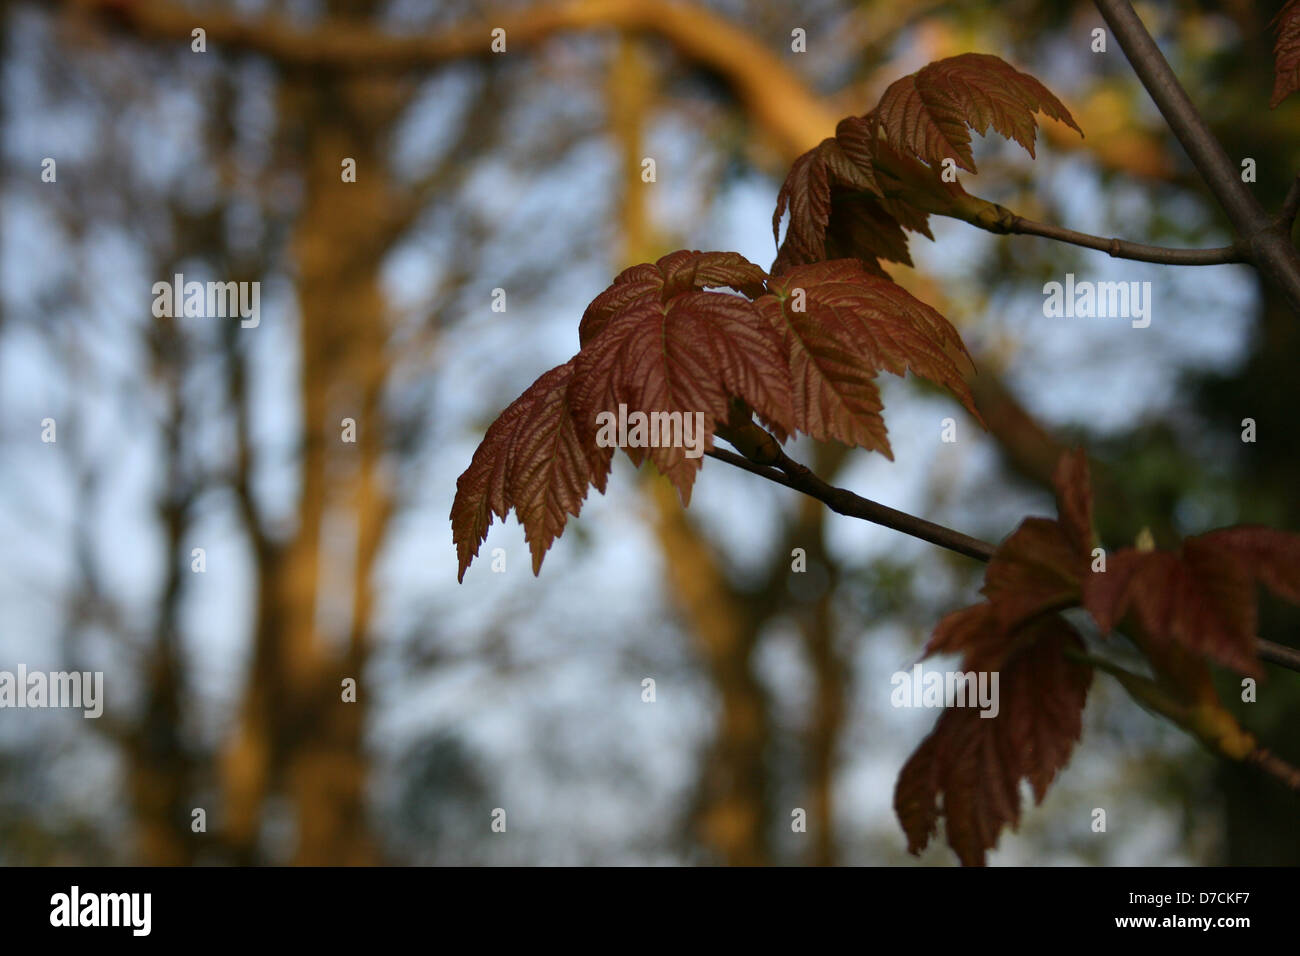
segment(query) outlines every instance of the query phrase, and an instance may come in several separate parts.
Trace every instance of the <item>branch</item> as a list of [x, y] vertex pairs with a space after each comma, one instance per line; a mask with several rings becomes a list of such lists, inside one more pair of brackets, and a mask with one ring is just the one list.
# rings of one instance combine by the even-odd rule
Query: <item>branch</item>
[[1224, 247], [1200, 249], [1178, 249], [1138, 243], [1116, 238], [1104, 238], [1053, 225], [1036, 222], [1012, 213], [1006, 231], [1013, 234], [1034, 235], [1070, 244], [1106, 252], [1112, 257], [1170, 265], [1187, 266], [1213, 265], [1249, 262], [1242, 243], [1236, 243]]
[[1190, 266], [1253, 262], [1246, 241], [1238, 241], [1229, 246], [1206, 249], [1179, 249], [1133, 242], [1116, 238], [1105, 238], [1027, 219], [999, 204], [970, 194], [936, 197], [914, 183], [904, 181], [899, 167], [884, 159], [876, 162], [877, 170], [894, 177], [895, 183], [883, 185], [880, 190], [864, 190], [848, 194], [849, 198], [875, 199], [881, 196], [899, 201], [929, 213], [957, 219], [994, 234], [1014, 234], [1033, 235], [1106, 252], [1113, 257], [1171, 265]]
[[1240, 178], [1238, 170], [1188, 96], [1160, 50], [1128, 0], [1095, 0], [1096, 6], [1115, 35], [1134, 70], [1200, 174], [1244, 242], [1250, 261], [1284, 293], [1293, 311], [1300, 313], [1300, 260], [1286, 230], [1266, 212]]
[[1300, 792], [1300, 769], [1278, 757], [1266, 748], [1261, 746], [1256, 748], [1245, 758], [1245, 762], [1254, 765], [1278, 780], [1284, 785], [1295, 791]]
[[837, 513], [878, 524], [982, 561], [989, 561], [997, 548], [993, 545], [946, 527], [861, 497], [847, 490], [830, 485], [805, 466], [789, 458], [771, 435], [752, 423], [748, 426], [720, 426], [717, 433], [743, 452], [744, 456], [717, 449], [709, 450], [706, 454], [820, 500]]
[[1300, 672], [1300, 650], [1260, 638], [1256, 638], [1256, 648], [1257, 654], [1261, 660]]
[[[1109, 674], [1116, 679], [1135, 700], [1145, 708], [1163, 716], [1197, 739], [1212, 752], [1221, 757], [1254, 765], [1290, 789], [1300, 792], [1300, 770], [1259, 744], [1237, 724], [1236, 720], [1216, 705], [1213, 719], [1207, 720], [1204, 713], [1172, 698], [1168, 692], [1152, 679], [1132, 672], [1104, 658], [1067, 647], [1063, 653], [1068, 657]], [[1225, 718], [1232, 730], [1233, 741], [1243, 741], [1250, 749], [1242, 753], [1225, 744], [1221, 721], [1217, 718]]]
[[1289, 235], [1297, 215], [1300, 210], [1300, 175], [1296, 176], [1290, 187], [1278, 216], [1278, 221], [1285, 229]]
[[[983, 562], [989, 562], [998, 546], [947, 527], [862, 497], [846, 489], [830, 485], [805, 466], [787, 456], [773, 436], [753, 423], [733, 424], [717, 426], [717, 434], [738, 448], [742, 454], [716, 448], [706, 450], [705, 455], [821, 501], [838, 514], [863, 520], [889, 528]], [[1300, 650], [1256, 637], [1255, 647], [1258, 659], [1300, 673]]]

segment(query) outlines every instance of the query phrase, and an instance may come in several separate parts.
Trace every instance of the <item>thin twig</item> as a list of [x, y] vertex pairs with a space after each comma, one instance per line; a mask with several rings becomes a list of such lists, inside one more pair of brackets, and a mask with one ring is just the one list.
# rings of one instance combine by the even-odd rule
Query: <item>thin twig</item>
[[1032, 235], [1106, 252], [1112, 257], [1170, 265], [1195, 266], [1248, 262], [1243, 246], [1236, 244], [1223, 247], [1196, 249], [1180, 249], [1137, 243], [1122, 239], [1101, 237], [1058, 226], [1032, 221], [1018, 215], [1012, 215], [1009, 231], [1014, 234]]
[[1300, 671], [1300, 650], [1260, 638], [1256, 638], [1256, 647], [1257, 655], [1261, 660], [1294, 670]]
[[712, 449], [705, 454], [803, 493], [823, 502], [835, 512], [848, 517], [854, 517], [902, 532], [972, 558], [988, 562], [996, 549], [992, 544], [859, 496], [848, 490], [831, 486], [802, 465], [787, 458], [776, 467], [754, 463], [738, 454], [721, 449]]
[[1246, 763], [1253, 765], [1279, 780], [1282, 784], [1295, 791], [1300, 792], [1300, 769], [1279, 757], [1266, 748], [1261, 746], [1252, 751], [1245, 759]]

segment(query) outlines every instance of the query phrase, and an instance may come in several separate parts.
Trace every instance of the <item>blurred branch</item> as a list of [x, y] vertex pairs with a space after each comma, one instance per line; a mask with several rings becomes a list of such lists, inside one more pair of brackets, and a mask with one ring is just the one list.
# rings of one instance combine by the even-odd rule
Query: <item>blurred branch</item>
[[1254, 749], [1246, 758], [1246, 762], [1258, 767], [1292, 790], [1300, 792], [1300, 769], [1277, 756], [1266, 748], [1261, 746]]
[[285, 67], [316, 68], [373, 73], [416, 70], [467, 57], [490, 57], [494, 29], [504, 29], [508, 52], [535, 43], [561, 31], [606, 28], [661, 35], [687, 57], [727, 77], [749, 114], [796, 155], [832, 132], [837, 118], [784, 63], [744, 30], [703, 7], [674, 0], [569, 0], [481, 17], [477, 22], [440, 28], [423, 35], [394, 35], [351, 21], [327, 18], [302, 28], [279, 16], [243, 17], [219, 10], [194, 11], [166, 0], [126, 4], [116, 0], [60, 0], [64, 6], [103, 18], [147, 39], [189, 44], [192, 30], [202, 26], [210, 44], [265, 55]]
[[1070, 658], [1107, 673], [1116, 679], [1136, 702], [1146, 709], [1167, 719], [1195, 738], [1212, 753], [1231, 761], [1247, 763], [1260, 769], [1290, 789], [1300, 792], [1300, 770], [1257, 743], [1253, 735], [1245, 731], [1214, 697], [1209, 701], [1187, 700], [1185, 694], [1161, 681], [1130, 671], [1107, 659], [1073, 648], [1067, 648], [1064, 653]]

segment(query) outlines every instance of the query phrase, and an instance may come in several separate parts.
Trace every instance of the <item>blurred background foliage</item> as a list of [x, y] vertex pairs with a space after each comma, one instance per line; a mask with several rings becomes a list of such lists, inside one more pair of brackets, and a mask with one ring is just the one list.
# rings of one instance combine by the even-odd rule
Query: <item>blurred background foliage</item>
[[[1101, 234], [1170, 245], [1223, 245], [1228, 227], [1113, 43], [1091, 52], [1099, 17], [1088, 2], [847, 0], [546, 0], [493, 4], [415, 0], [0, 1], [0, 483], [0, 668], [104, 670], [108, 713], [98, 722], [57, 710], [0, 713], [0, 863], [912, 863], [891, 809], [893, 778], [935, 714], [890, 708], [891, 673], [910, 668], [937, 617], [974, 599], [980, 567], [708, 462], [686, 512], [661, 479], [618, 462], [608, 495], [590, 500], [534, 579], [517, 525], [495, 526], [485, 548], [504, 548], [506, 572], [480, 561], [458, 587], [447, 518], [455, 483], [489, 421], [536, 376], [575, 351], [580, 312], [621, 267], [680, 247], [734, 249], [767, 266], [772, 202], [788, 164], [905, 72], [967, 49], [998, 54], [1045, 81], [1072, 109], [1087, 138], [1048, 124], [1035, 162], [997, 140], [976, 142], [981, 172], [964, 185], [1027, 216]], [[1293, 439], [1297, 318], [1244, 266], [1173, 270], [941, 221], [894, 276], [957, 323], [976, 356], [984, 432], [949, 399], [899, 380], [884, 389], [896, 461], [797, 442], [792, 452], [838, 485], [986, 538], [1001, 539], [1026, 512], [1052, 513], [1046, 480], [1062, 446], [1082, 441], [1097, 468], [1099, 532], [1109, 548], [1129, 544], [1144, 526], [1160, 540], [1245, 520], [1300, 531], [1300, 444]], [[1050, 795], [990, 857], [994, 864], [1297, 863], [1296, 798], [1249, 770], [1218, 763], [1097, 677], [1080, 748]], [[1275, 209], [1300, 166], [1300, 105], [1269, 111], [1273, 3], [1141, 3], [1140, 12], [1232, 155], [1257, 160], [1257, 196]], [[1043, 318], [1041, 285], [1064, 276], [1153, 282], [1155, 313], [1149, 330], [1119, 320]], [[152, 317], [150, 286], [174, 275], [262, 283], [261, 323]], [[1273, 671], [1241, 718], [1283, 757], [1299, 760], [1300, 684]], [[1266, 603], [1261, 636], [1294, 645], [1296, 612]], [[507, 52], [489, 53], [489, 29], [506, 28]], [[359, 681], [357, 704], [339, 702], [345, 677]], [[338, 441], [343, 417], [356, 419], [358, 442]], [[958, 442], [939, 441], [945, 417], [958, 419]], [[805, 549], [808, 572], [791, 574], [791, 549]], [[191, 51], [192, 28], [207, 29], [207, 53]], [[1239, 441], [1244, 417], [1257, 421], [1258, 442]], [[1090, 831], [1094, 807], [1107, 809], [1107, 833]], [[39, 441], [45, 417], [57, 420], [57, 443]], [[357, 182], [340, 182], [343, 158], [356, 159]], [[940, 842], [919, 863], [953, 862]], [[640, 181], [645, 156], [656, 158], [657, 182]], [[57, 182], [41, 182], [43, 158], [57, 160]], [[490, 830], [493, 809], [507, 810], [507, 833]], [[794, 809], [807, 811], [808, 832], [792, 832]]]

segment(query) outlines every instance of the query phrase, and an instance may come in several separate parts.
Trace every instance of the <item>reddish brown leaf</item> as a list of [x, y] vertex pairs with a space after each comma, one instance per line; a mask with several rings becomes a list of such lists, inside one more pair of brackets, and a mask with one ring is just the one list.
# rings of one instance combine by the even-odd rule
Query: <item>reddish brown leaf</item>
[[1019, 781], [1027, 778], [1039, 803], [1059, 770], [1066, 764], [1082, 730], [1082, 715], [1092, 674], [1091, 668], [1066, 656], [1066, 649], [1082, 649], [1082, 641], [1070, 625], [1055, 614], [1027, 627], [1033, 639], [999, 670], [999, 711], [996, 717], [982, 717], [978, 708], [948, 708], [900, 772], [894, 798], [895, 811], [908, 838], [908, 850], [916, 855], [927, 846], [942, 814], [948, 842], [964, 865], [983, 865], [986, 851], [994, 847], [1004, 826], [1018, 826], [1020, 811]]
[[1249, 571], [1236, 557], [1204, 539], [1189, 538], [1178, 552], [1122, 550], [1108, 557], [1105, 572], [1090, 573], [1084, 583], [1084, 602], [1104, 635], [1109, 632], [1131, 611], [1148, 640], [1174, 644], [1248, 674], [1258, 670], [1255, 652], [1256, 603]]
[[503, 412], [488, 430], [466, 471], [460, 476], [450, 516], [459, 559], [458, 581], [462, 578], [486, 536], [494, 514], [503, 520], [512, 506], [529, 542], [535, 575], [551, 542], [561, 535], [568, 515], [578, 516], [589, 483], [603, 493], [613, 450], [598, 448], [581, 432], [571, 413], [570, 392], [575, 378], [573, 361], [545, 373]]
[[796, 428], [820, 440], [833, 439], [879, 451], [892, 458], [874, 377], [882, 370], [901, 376], [909, 370], [951, 390], [978, 419], [978, 414], [957, 362], [970, 363], [957, 331], [941, 315], [892, 282], [871, 274], [856, 260], [837, 260], [794, 267], [768, 284], [771, 293], [754, 304], [784, 340], [792, 381]]
[[970, 129], [985, 135], [990, 126], [1007, 139], [1014, 139], [1033, 156], [1037, 127], [1035, 114], [1039, 112], [1063, 122], [1078, 132], [1079, 128], [1062, 103], [1036, 79], [1015, 69], [995, 55], [968, 53], [931, 63], [916, 73], [900, 79], [886, 89], [875, 111], [888, 141], [938, 168], [947, 157], [966, 170], [976, 171], [971, 146]]
[[825, 239], [831, 212], [833, 190], [852, 191], [877, 190], [867, 154], [860, 156], [861, 164], [848, 158], [835, 138], [827, 138], [819, 145], [796, 159], [779, 192], [773, 218], [773, 236], [780, 241], [780, 223], [788, 207], [790, 214], [790, 222], [777, 260], [781, 267], [819, 261], [826, 258]]
[[1241, 526], [1221, 529], [1184, 540], [1178, 552], [1122, 550], [1108, 557], [1106, 572], [1090, 573], [1084, 581], [1084, 603], [1103, 633], [1110, 633], [1130, 611], [1149, 640], [1176, 645], [1247, 674], [1259, 669], [1255, 648], [1257, 613], [1255, 581], [1263, 584], [1283, 599], [1300, 605], [1300, 536], [1260, 526]]
[[1076, 549], [1085, 554], [1090, 554], [1092, 547], [1092, 500], [1087, 457], [1081, 448], [1076, 448], [1063, 454], [1056, 467], [1053, 478], [1056, 494], [1059, 520], [1067, 537]]
[[[708, 292], [684, 292], [663, 303], [652, 297], [636, 298], [631, 307], [606, 323], [600, 334], [589, 340], [574, 361], [578, 380], [574, 409], [586, 428], [594, 432], [601, 412], [618, 413], [620, 403], [626, 406], [626, 412], [704, 414], [705, 448], [711, 448], [715, 422], [727, 418], [731, 397], [741, 398], [765, 418], [792, 432], [794, 428], [789, 372], [780, 338], [760, 316], [753, 303], [734, 295]], [[691, 488], [702, 459], [687, 457], [685, 447], [625, 448], [638, 466], [647, 456], [674, 483], [684, 503], [689, 502]]]
[[643, 300], [663, 302], [680, 293], [715, 287], [729, 287], [752, 298], [762, 293], [765, 274], [762, 269], [734, 252], [705, 252], [681, 250], [662, 257], [655, 263], [643, 263], [624, 270], [587, 308], [579, 326], [580, 342], [584, 345], [598, 334], [610, 320]]
[[1197, 540], [1209, 547], [1232, 555], [1258, 580], [1278, 596], [1294, 604], [1300, 604], [1300, 536], [1266, 527], [1249, 525], [1220, 529], [1201, 535]]
[[1123, 549], [1106, 554], [1105, 572], [1090, 572], [1083, 580], [1083, 605], [1093, 617], [1103, 635], [1108, 635], [1119, 623], [1127, 609], [1128, 603], [1127, 593], [1131, 579], [1142, 563], [1145, 554], [1132, 549]]
[[1086, 459], [1081, 450], [1064, 453], [1056, 469], [1055, 481], [1060, 519], [1028, 517], [997, 548], [986, 569], [982, 592], [988, 601], [950, 613], [940, 621], [926, 647], [926, 654], [961, 653], [966, 669], [993, 669], [1025, 643], [1025, 626], [1041, 616], [1079, 605], [1083, 598], [1083, 587], [1089, 571], [1091, 523], [1091, 494], [1088, 484]]
[[1012, 649], [1012, 641], [1000, 625], [993, 605], [988, 600], [947, 614], [940, 620], [924, 650], [924, 657], [945, 654], [960, 654], [966, 670], [997, 670]]
[[1026, 519], [1000, 546], [988, 565], [982, 592], [993, 604], [996, 617], [1002, 629], [1008, 632], [1037, 615], [1053, 610], [1063, 610], [1080, 602], [1082, 595], [1081, 579], [1086, 570], [1085, 558], [1075, 546], [1061, 523], [1050, 519], [1030, 517]]
[[1269, 107], [1274, 109], [1282, 100], [1300, 88], [1300, 0], [1288, 0], [1271, 23], [1277, 35], [1274, 51], [1275, 57], [1275, 80]]
[[882, 207], [906, 229], [934, 239], [928, 223], [929, 212], [945, 212], [959, 208], [970, 196], [957, 179], [945, 180], [941, 169], [929, 166], [909, 153], [902, 151], [885, 139], [879, 138], [875, 144], [875, 160], [878, 167], [877, 174], [883, 196]]
[[[823, 259], [859, 259], [867, 271], [884, 278], [889, 278], [879, 264], [879, 259], [912, 266], [907, 236], [901, 223], [886, 210], [884, 203], [873, 197], [841, 193], [833, 197], [830, 220], [825, 230]], [[773, 267], [773, 273], [779, 275], [796, 265], [818, 260], [791, 261], [787, 247], [783, 246]]]
[[[878, 259], [912, 265], [905, 229], [933, 239], [926, 211], [897, 197], [902, 194], [946, 208], [945, 203], [967, 195], [958, 182], [945, 183], [939, 173], [912, 157], [900, 153], [879, 137], [873, 115], [843, 119], [837, 128], [837, 137], [806, 155], [808, 160], [787, 178], [786, 188], [793, 196], [800, 187], [815, 188], [814, 202], [792, 206], [791, 223], [771, 271], [778, 276], [794, 266], [838, 258], [860, 258], [867, 270], [886, 278]], [[871, 183], [842, 174], [836, 177], [826, 161], [817, 162], [836, 141], [841, 147], [836, 155], [850, 161], [854, 168], [871, 170]], [[773, 224], [779, 223], [785, 200], [779, 201]], [[886, 166], [878, 171], [875, 166], [878, 160]]]

